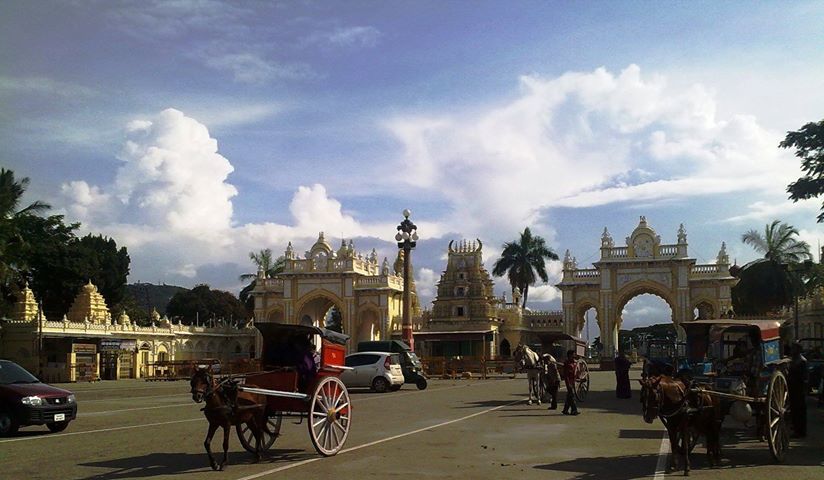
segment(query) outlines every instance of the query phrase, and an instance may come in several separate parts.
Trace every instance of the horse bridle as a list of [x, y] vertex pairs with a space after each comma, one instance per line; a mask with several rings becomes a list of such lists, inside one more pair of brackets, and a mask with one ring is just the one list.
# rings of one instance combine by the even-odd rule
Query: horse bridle
[[660, 378], [659, 381], [654, 388], [648, 385], [647, 388], [648, 392], [645, 397], [642, 397], [643, 406], [645, 410], [649, 408], [649, 395], [654, 392], [657, 414], [657, 416], [663, 419], [672, 417], [684, 412], [688, 407], [686, 392], [682, 389], [680, 385], [676, 385], [676, 386], [681, 394], [681, 400], [675, 410], [669, 413], [664, 413], [661, 405], [663, 396]]
[[214, 378], [208, 371], [204, 370], [203, 371], [207, 381], [207, 387], [205, 390], [195, 389], [193, 384], [190, 392], [192, 395], [199, 394], [202, 396], [202, 400], [205, 401], [213, 395], [214, 395], [216, 389], [214, 385]]

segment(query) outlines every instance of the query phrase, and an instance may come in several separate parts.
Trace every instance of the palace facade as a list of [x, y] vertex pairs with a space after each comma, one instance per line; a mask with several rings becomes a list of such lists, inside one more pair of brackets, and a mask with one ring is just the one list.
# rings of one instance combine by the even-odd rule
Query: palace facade
[[226, 325], [208, 327], [185, 325], [174, 323], [153, 309], [151, 326], [143, 327], [135, 325], [123, 311], [115, 320], [95, 284], [88, 283], [79, 292], [67, 314], [60, 320], [49, 320], [42, 314], [34, 295], [27, 285], [18, 293], [11, 318], [0, 322], [0, 357], [14, 361], [35, 374], [39, 372], [45, 382], [69, 382], [84, 379], [99, 379], [140, 378], [149, 371], [149, 367], [158, 363], [185, 360], [217, 359], [224, 362], [234, 359], [255, 357], [255, 329], [251, 322], [240, 326]]

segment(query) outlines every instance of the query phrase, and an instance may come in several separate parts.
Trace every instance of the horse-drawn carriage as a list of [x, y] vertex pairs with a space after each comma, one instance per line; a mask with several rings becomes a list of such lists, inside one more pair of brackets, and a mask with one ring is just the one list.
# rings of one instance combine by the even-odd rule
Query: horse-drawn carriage
[[585, 358], [587, 347], [587, 342], [580, 338], [564, 333], [552, 332], [550, 333], [538, 333], [537, 335], [541, 342], [542, 352], [551, 354], [553, 357], [562, 362], [566, 359], [566, 351], [571, 350], [575, 351], [576, 365], [576, 378], [574, 395], [578, 401], [585, 401], [590, 388], [590, 378], [588, 366]]
[[808, 337], [799, 339], [802, 349], [808, 365], [808, 389], [809, 393], [817, 393], [821, 398], [824, 387], [824, 338], [818, 337]]
[[640, 346], [640, 355], [643, 360], [642, 376], [647, 377], [647, 376], [668, 375], [673, 376], [679, 372], [689, 367], [685, 357], [686, 344], [675, 339], [649, 336], [643, 340]]
[[779, 462], [783, 461], [789, 444], [789, 437], [785, 415], [788, 409], [787, 359], [781, 357], [779, 330], [782, 322], [772, 319], [718, 319], [714, 320], [698, 320], [682, 324], [687, 334], [687, 358], [692, 366], [691, 392], [701, 394], [705, 393], [720, 400], [722, 417], [728, 415], [746, 424], [755, 418], [755, 426], [759, 438], [766, 438], [772, 458]]
[[201, 369], [191, 379], [193, 400], [206, 403], [204, 412], [210, 424], [205, 444], [213, 469], [222, 469], [227, 460], [228, 433], [224, 434], [224, 461], [219, 465], [213, 460], [209, 445], [215, 430], [222, 426], [226, 432], [235, 424], [237, 435], [244, 449], [259, 456], [270, 448], [279, 435], [283, 417], [305, 418], [311, 441], [318, 453], [325, 456], [335, 455], [341, 450], [350, 430], [352, 415], [348, 391], [338, 377], [344, 369], [345, 346], [349, 336], [318, 327], [264, 322], [255, 324], [263, 338], [262, 371], [215, 379], [207, 369]]

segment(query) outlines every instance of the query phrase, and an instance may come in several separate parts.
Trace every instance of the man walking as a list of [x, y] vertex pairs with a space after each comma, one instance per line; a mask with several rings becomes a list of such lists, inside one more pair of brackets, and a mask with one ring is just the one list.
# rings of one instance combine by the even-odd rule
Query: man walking
[[563, 366], [563, 375], [567, 391], [564, 407], [562, 413], [566, 415], [578, 415], [579, 413], [575, 400], [576, 371], [575, 352], [572, 350], [568, 350], [566, 360]]
[[802, 438], [806, 436], [806, 409], [807, 377], [808, 373], [806, 360], [802, 353], [802, 347], [800, 343], [794, 342], [791, 347], [792, 355], [788, 373], [788, 388], [790, 408], [792, 420], [794, 438]]

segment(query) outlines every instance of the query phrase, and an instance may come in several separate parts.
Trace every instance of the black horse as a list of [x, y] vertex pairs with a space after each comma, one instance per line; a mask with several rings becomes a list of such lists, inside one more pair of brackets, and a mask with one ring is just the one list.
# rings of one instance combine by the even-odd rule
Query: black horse
[[[208, 431], [204, 444], [207, 453], [209, 457], [210, 465], [213, 470], [224, 470], [228, 460], [228, 451], [229, 437], [232, 425], [246, 424], [254, 435], [256, 443], [256, 461], [260, 461], [263, 453], [262, 444], [264, 431], [267, 427], [265, 408], [265, 396], [238, 391], [236, 382], [229, 378], [217, 383], [207, 368], [200, 368], [195, 372], [190, 381], [192, 398], [197, 403], [206, 402], [202, 410], [209, 423]], [[223, 428], [224, 437], [223, 442], [223, 461], [219, 464], [215, 462], [210, 446], [213, 436], [219, 427]]]

